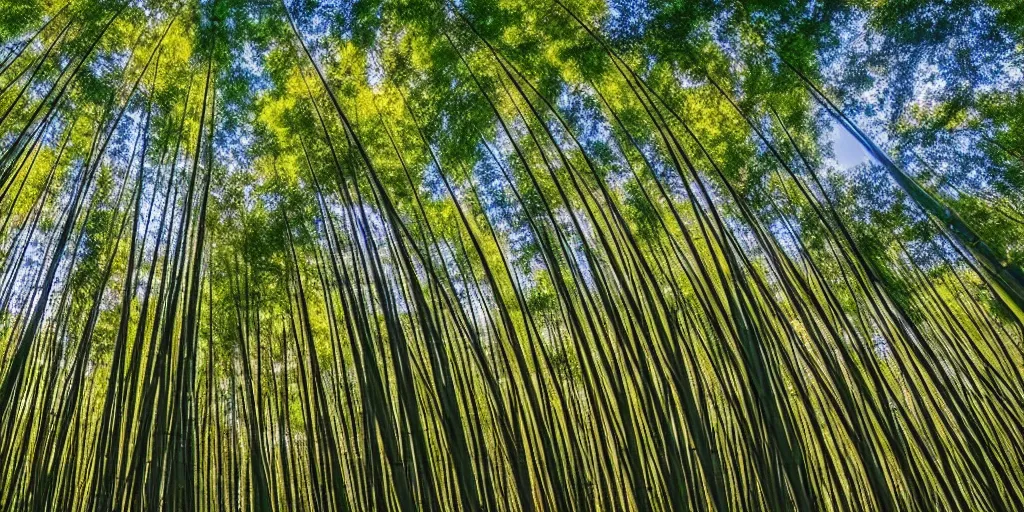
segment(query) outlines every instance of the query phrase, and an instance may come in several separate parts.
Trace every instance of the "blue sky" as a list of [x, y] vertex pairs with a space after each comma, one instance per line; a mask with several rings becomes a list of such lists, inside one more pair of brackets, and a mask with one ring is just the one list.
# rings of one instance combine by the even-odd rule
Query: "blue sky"
[[871, 160], [870, 156], [860, 143], [844, 128], [836, 123], [833, 122], [829, 136], [832, 142], [835, 159], [839, 166], [844, 170], [850, 169], [856, 166]]

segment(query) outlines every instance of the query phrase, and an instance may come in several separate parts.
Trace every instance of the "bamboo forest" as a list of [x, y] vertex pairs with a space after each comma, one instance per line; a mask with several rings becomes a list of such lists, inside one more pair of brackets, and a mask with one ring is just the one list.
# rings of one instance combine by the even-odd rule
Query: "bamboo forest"
[[68, 511], [1022, 511], [1024, 499], [1024, 2], [1008, 0], [0, 0], [0, 511]]

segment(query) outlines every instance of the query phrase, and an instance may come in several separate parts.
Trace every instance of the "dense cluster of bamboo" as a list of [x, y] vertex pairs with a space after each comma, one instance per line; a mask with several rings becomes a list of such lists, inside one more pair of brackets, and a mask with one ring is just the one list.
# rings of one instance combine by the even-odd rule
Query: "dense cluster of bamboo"
[[[402, 86], [382, 78], [371, 118], [352, 116], [352, 103], [287, 5], [257, 4], [286, 25], [278, 42], [293, 78], [288, 100], [304, 122], [245, 159], [225, 151], [220, 96], [228, 79], [215, 55], [224, 26], [197, 1], [139, 20], [138, 6], [123, 3], [90, 12], [73, 4], [5, 43], [0, 56], [0, 510], [970, 510], [1024, 510], [1023, 278], [946, 206], [899, 169], [795, 66], [807, 96], [853, 131], [934, 226], [933, 261], [923, 262], [904, 246], [885, 269], [865, 253], [805, 142], [778, 113], [755, 118], [710, 72], [706, 77], [724, 123], [748, 131], [789, 195], [773, 199], [774, 222], [745, 194], [665, 84], [653, 85], [588, 22], [557, 0], [552, 5], [606, 60], [610, 73], [574, 88], [594, 106], [589, 129], [455, 4], [436, 4], [447, 13], [443, 44], [456, 54], [464, 86], [489, 107], [494, 132], [478, 136], [479, 159], [466, 169], [449, 165]], [[160, 99], [157, 85], [171, 71], [167, 34], [202, 32], [187, 62], [191, 77], [182, 95]], [[130, 44], [106, 54], [124, 16], [136, 16]], [[88, 79], [102, 66], [120, 81], [90, 96]], [[886, 285], [896, 279], [913, 293], [894, 301]], [[537, 251], [527, 267], [517, 263], [525, 250]]]

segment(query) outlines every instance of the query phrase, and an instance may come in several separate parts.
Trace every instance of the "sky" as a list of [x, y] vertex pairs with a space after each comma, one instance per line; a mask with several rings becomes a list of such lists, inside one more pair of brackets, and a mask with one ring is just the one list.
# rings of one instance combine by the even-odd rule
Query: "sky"
[[848, 170], [872, 159], [860, 143], [843, 127], [833, 122], [831, 130], [830, 136], [836, 161], [843, 170]]

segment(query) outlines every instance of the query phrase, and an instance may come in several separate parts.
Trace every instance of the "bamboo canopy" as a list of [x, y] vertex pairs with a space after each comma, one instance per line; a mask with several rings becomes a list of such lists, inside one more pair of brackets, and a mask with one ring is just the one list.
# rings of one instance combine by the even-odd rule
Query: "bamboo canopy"
[[847, 511], [1024, 510], [1024, 76], [1024, 13], [1010, 1], [749, 2], [574, 0], [0, 0], [0, 511], [753, 510]]

